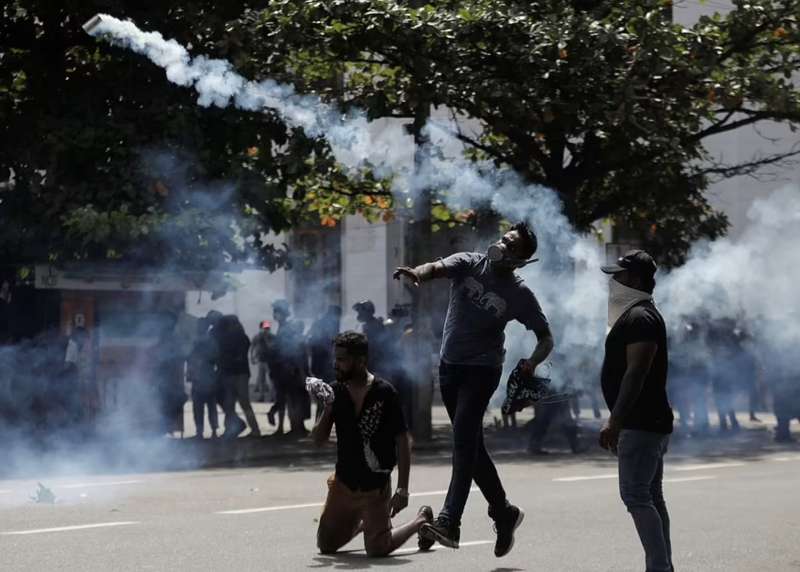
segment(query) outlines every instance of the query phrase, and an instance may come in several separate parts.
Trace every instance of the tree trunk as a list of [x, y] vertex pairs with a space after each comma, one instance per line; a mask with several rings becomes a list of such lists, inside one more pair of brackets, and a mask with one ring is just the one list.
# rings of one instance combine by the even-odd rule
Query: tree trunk
[[[412, 318], [415, 332], [414, 341], [415, 372], [412, 388], [412, 412], [411, 427], [414, 438], [419, 441], [430, 440], [432, 435], [433, 363], [431, 358], [433, 349], [433, 334], [431, 324], [432, 298], [424, 286], [413, 291], [412, 308]], [[431, 218], [431, 188], [413, 189], [415, 198], [413, 205], [412, 218], [408, 223], [406, 229], [406, 252], [407, 264], [413, 267], [431, 260], [432, 223]], [[414, 166], [416, 170], [424, 158], [426, 141], [423, 130], [430, 113], [430, 106], [423, 101], [417, 108], [411, 130], [415, 143]]]

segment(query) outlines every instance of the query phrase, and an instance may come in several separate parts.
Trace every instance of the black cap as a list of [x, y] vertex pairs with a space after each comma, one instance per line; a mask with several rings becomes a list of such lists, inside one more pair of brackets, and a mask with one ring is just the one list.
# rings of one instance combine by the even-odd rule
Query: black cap
[[601, 269], [604, 273], [613, 274], [627, 270], [634, 272], [642, 276], [650, 278], [654, 277], [657, 270], [657, 266], [653, 258], [646, 252], [642, 250], [630, 250], [623, 256], [618, 259], [616, 264], [602, 266]]
[[356, 303], [351, 308], [357, 312], [364, 311], [370, 314], [375, 314], [375, 308], [374, 303], [370, 300], [363, 300]]

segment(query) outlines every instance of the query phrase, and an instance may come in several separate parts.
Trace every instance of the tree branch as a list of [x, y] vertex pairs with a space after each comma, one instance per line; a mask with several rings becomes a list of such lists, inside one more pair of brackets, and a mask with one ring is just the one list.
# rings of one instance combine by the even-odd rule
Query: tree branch
[[[744, 109], [739, 108], [734, 110], [728, 110], [728, 114], [726, 118], [687, 138], [686, 142], [695, 142], [710, 136], [734, 130], [744, 126], [756, 123], [763, 120], [771, 119], [789, 121], [800, 121], [800, 115], [789, 113], [783, 113], [771, 111], [760, 111]], [[729, 123], [725, 123], [731, 116], [736, 113], [747, 115], [745, 118]]]
[[800, 143], [793, 145], [792, 150], [784, 153], [775, 154], [753, 160], [746, 163], [735, 165], [726, 165], [719, 163], [706, 168], [697, 169], [693, 175], [698, 177], [708, 175], [716, 176], [722, 179], [743, 175], [754, 176], [757, 171], [768, 165], [781, 165], [785, 167], [797, 164], [797, 161], [787, 161], [793, 157], [800, 156]]

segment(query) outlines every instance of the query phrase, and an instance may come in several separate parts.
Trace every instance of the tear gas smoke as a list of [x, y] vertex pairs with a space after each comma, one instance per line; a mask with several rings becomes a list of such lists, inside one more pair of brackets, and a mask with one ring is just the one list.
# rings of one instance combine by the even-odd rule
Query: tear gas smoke
[[[376, 134], [370, 127], [363, 112], [353, 111], [345, 114], [314, 96], [297, 94], [293, 87], [268, 80], [257, 82], [249, 81], [235, 72], [229, 62], [200, 56], [192, 58], [187, 50], [174, 40], [165, 40], [159, 32], [144, 32], [129, 21], [122, 21], [107, 15], [101, 15], [87, 24], [89, 33], [146, 56], [157, 65], [165, 69], [168, 80], [181, 86], [194, 88], [199, 94], [198, 105], [224, 107], [231, 105], [247, 110], [277, 112], [289, 125], [301, 128], [311, 137], [325, 137], [340, 160], [353, 169], [368, 166], [384, 176], [393, 178], [395, 193], [413, 195], [420, 188], [436, 188], [452, 208], [466, 208], [478, 205], [489, 205], [499, 214], [512, 220], [526, 220], [536, 229], [544, 262], [539, 269], [528, 268], [523, 274], [530, 276], [553, 322], [558, 324], [560, 316], [580, 316], [585, 323], [600, 323], [605, 313], [602, 296], [603, 280], [598, 270], [602, 261], [598, 246], [592, 239], [580, 236], [571, 229], [558, 198], [550, 189], [525, 184], [514, 171], [496, 169], [490, 162], [476, 164], [458, 156], [461, 145], [453, 135], [456, 127], [445, 122], [429, 122], [425, 130], [429, 142], [416, 169], [411, 171], [407, 162], [399, 164], [388, 150], [406, 148], [410, 138], [400, 124], [384, 124], [385, 128]], [[573, 339], [586, 345], [586, 328], [584, 323], [573, 331], [567, 327], [558, 342], [565, 354]], [[574, 265], [583, 269], [581, 279], [575, 280]], [[398, 155], [407, 158], [411, 153], [403, 152]], [[603, 328], [595, 328], [600, 336]]]
[[[165, 69], [169, 81], [197, 90], [199, 105], [224, 107], [232, 104], [244, 110], [276, 112], [290, 126], [301, 128], [311, 137], [325, 137], [340, 160], [352, 168], [370, 166], [381, 176], [392, 178], [395, 192], [413, 196], [418, 189], [435, 188], [454, 209], [489, 205], [502, 216], [531, 223], [539, 238], [541, 263], [527, 267], [521, 272], [534, 288], [554, 326], [557, 346], [553, 377], [595, 386], [601, 357], [606, 315], [606, 277], [599, 271], [604, 255], [597, 241], [572, 230], [557, 195], [549, 189], [527, 184], [515, 173], [487, 163], [472, 163], [461, 156], [452, 125], [430, 121], [425, 131], [430, 142], [413, 170], [395, 159], [408, 156], [408, 136], [399, 124], [383, 122], [384, 130], [371, 129], [364, 113], [356, 111], [344, 113], [314, 96], [297, 94], [293, 87], [268, 80], [257, 82], [246, 80], [226, 61], [199, 56], [193, 58], [183, 46], [154, 32], [142, 32], [132, 23], [103, 15], [87, 24], [87, 32], [142, 54]], [[797, 244], [800, 207], [797, 190], [787, 189], [753, 205], [750, 230], [738, 241], [723, 240], [697, 247], [685, 267], [660, 277], [656, 295], [673, 331], [685, 317], [703, 315], [710, 319], [726, 317], [743, 320], [764, 347], [796, 347], [798, 340], [798, 313], [793, 290], [800, 265], [793, 248]], [[517, 327], [511, 327], [508, 362], [511, 368], [519, 356], [530, 353], [533, 341]]]

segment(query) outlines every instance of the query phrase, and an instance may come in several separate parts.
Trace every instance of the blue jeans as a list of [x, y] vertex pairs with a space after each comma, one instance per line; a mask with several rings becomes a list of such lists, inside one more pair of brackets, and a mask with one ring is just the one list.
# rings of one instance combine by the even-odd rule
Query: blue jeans
[[491, 397], [498, 386], [502, 370], [494, 367], [446, 364], [442, 361], [439, 371], [440, 387], [442, 398], [453, 427], [452, 473], [447, 495], [440, 516], [446, 518], [451, 524], [459, 525], [469, 493], [473, 478], [491, 507], [501, 508], [507, 506], [506, 495], [495, 466], [485, 447], [483, 429], [483, 418]]
[[663, 475], [663, 458], [668, 446], [669, 435], [639, 430], [621, 430], [617, 448], [619, 467], [619, 484], [621, 497], [634, 522], [636, 529], [645, 552], [647, 572], [672, 572], [672, 566], [669, 517], [663, 495], [662, 485]]

